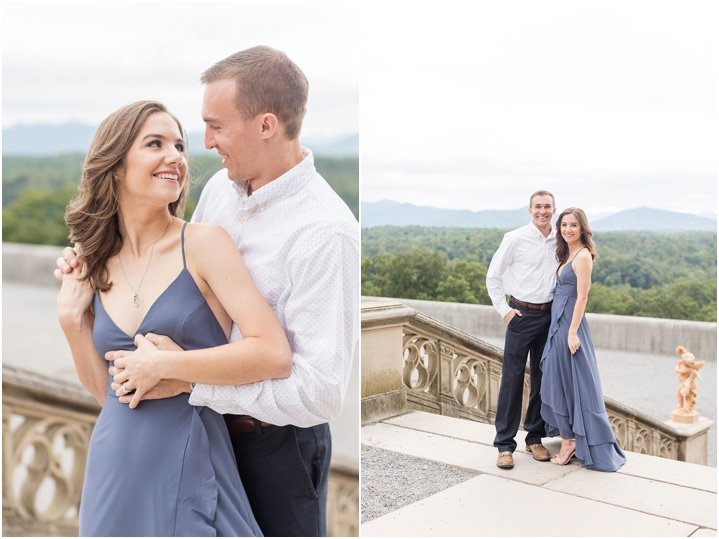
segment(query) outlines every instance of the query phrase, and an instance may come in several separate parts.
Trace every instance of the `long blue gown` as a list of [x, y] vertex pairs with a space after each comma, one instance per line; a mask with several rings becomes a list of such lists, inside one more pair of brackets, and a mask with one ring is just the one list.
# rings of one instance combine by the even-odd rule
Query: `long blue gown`
[[617, 471], [626, 461], [625, 455], [618, 445], [607, 416], [592, 339], [587, 322], [583, 315], [577, 334], [581, 345], [573, 356], [569, 350], [567, 340], [577, 296], [577, 280], [570, 261], [559, 274], [551, 311], [551, 323], [547, 341], [540, 363], [542, 374], [541, 396], [542, 402], [541, 412], [548, 436], [560, 436], [565, 439], [576, 438], [576, 457], [589, 469], [603, 471]]
[[[239, 476], [230, 439], [223, 417], [209, 408], [190, 406], [187, 393], [172, 398], [142, 401], [134, 411], [120, 402], [110, 387], [112, 379], [108, 377], [106, 398], [91, 437], [80, 511], [80, 536], [262, 536], [261, 531], [255, 519]], [[183, 269], [150, 308], [136, 333], [155, 333], [169, 336], [184, 349], [200, 349], [228, 343], [224, 333], [185, 265], [183, 224], [182, 237]], [[100, 357], [110, 350], [134, 350], [133, 337], [126, 334], [115, 324], [104, 309], [100, 296], [96, 294], [94, 300], [95, 320], [93, 338]]]

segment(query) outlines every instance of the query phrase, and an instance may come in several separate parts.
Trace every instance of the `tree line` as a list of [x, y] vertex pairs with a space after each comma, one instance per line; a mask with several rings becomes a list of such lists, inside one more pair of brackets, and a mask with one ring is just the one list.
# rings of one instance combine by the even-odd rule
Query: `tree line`
[[[666, 233], [602, 232], [594, 235], [599, 254], [594, 266], [592, 287], [587, 308], [587, 312], [706, 321], [717, 321], [716, 233], [707, 232]], [[482, 304], [491, 304], [485, 285], [487, 267], [505, 232], [500, 230], [421, 227], [379, 227], [362, 230], [362, 291], [364, 295]]]
[[[64, 221], [64, 211], [69, 201], [77, 194], [84, 157], [81, 153], [47, 157], [2, 156], [3, 178], [3, 193], [2, 197], [3, 217], [3, 241], [63, 246], [68, 244], [68, 231]], [[359, 173], [358, 158], [331, 158], [315, 156], [315, 164], [317, 169], [351, 209], [357, 218], [359, 214]], [[190, 219], [205, 183], [221, 168], [221, 160], [215, 155], [199, 154], [190, 156], [188, 160], [191, 180], [185, 218]]]

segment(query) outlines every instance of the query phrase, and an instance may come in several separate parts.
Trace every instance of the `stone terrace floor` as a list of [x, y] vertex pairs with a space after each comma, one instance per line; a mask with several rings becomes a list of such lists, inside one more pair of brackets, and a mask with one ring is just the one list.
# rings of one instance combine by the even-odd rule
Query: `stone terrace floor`
[[[584, 470], [576, 459], [564, 467], [535, 461], [525, 451], [520, 431], [513, 470], [502, 470], [495, 466], [497, 451], [492, 445], [495, 430], [492, 425], [420, 412], [411, 412], [362, 427], [362, 536], [717, 536], [717, 476], [714, 468], [628, 452], [626, 465], [616, 474]], [[559, 450], [559, 439], [548, 438], [543, 441], [553, 454]]]

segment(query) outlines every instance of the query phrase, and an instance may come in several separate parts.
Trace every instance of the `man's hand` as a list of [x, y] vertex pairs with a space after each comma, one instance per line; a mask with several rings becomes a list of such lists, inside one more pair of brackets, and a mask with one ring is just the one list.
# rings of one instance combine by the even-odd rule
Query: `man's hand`
[[81, 252], [80, 244], [76, 244], [75, 248], [67, 247], [64, 248], [61, 256], [56, 259], [56, 268], [53, 273], [58, 282], [63, 282], [63, 275], [74, 272], [72, 271], [79, 266], [80, 262], [78, 257]]
[[183, 349], [173, 341], [169, 336], [159, 335], [152, 333], [145, 334], [145, 338], [151, 342], [158, 350], [169, 351], [182, 351]]
[[522, 314], [519, 310], [515, 309], [513, 309], [507, 313], [503, 318], [506, 325], [507, 324], [508, 325], [512, 319], [516, 316], [522, 316]]
[[[135, 352], [129, 351], [111, 351], [106, 354], [105, 359], [115, 362], [113, 367], [109, 367], [109, 373], [113, 377], [112, 390], [116, 392], [121, 403], [130, 404], [130, 408], [135, 408], [141, 400], [166, 398], [175, 396], [185, 392], [190, 392], [190, 386], [188, 382], [171, 379], [160, 379], [155, 369], [152, 357], [158, 350], [173, 351], [182, 351], [182, 348], [166, 336], [149, 333], [144, 336], [140, 335], [136, 336], [135, 343], [138, 348]], [[125, 390], [135, 390], [135, 394], [125, 394]]]
[[116, 391], [118, 397], [126, 394], [134, 390], [130, 404], [130, 408], [135, 408], [146, 392], [157, 384], [163, 378], [158, 371], [158, 350], [152, 343], [143, 336], [138, 334], [135, 338], [136, 351], [122, 350], [110, 351], [105, 354], [105, 359], [114, 362], [114, 366], [121, 370], [113, 378], [114, 383], [120, 384], [120, 389]]

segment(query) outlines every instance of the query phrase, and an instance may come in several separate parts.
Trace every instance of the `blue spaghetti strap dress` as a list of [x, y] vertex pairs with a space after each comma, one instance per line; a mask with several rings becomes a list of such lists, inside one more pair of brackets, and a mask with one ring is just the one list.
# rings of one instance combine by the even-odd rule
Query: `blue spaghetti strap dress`
[[542, 371], [541, 400], [541, 414], [546, 424], [545, 428], [549, 436], [560, 436], [565, 439], [576, 438], [576, 456], [588, 469], [610, 472], [618, 470], [626, 461], [625, 455], [618, 445], [607, 416], [592, 339], [587, 322], [584, 315], [577, 332], [581, 345], [573, 357], [568, 347], [567, 339], [577, 298], [577, 280], [570, 261], [559, 274], [551, 311], [551, 322], [547, 341], [540, 363]]
[[[81, 536], [262, 536], [261, 531], [255, 519], [239, 476], [232, 447], [223, 416], [208, 408], [190, 406], [187, 393], [170, 398], [143, 401], [133, 410], [120, 402], [110, 387], [112, 379], [108, 377], [106, 399], [91, 436], [79, 517]], [[183, 269], [150, 308], [136, 332], [143, 334], [150, 332], [169, 336], [184, 349], [202, 349], [228, 343], [225, 334], [186, 267], [184, 244], [185, 222], [181, 234]], [[104, 308], [97, 293], [94, 298], [95, 319], [93, 337], [96, 348], [101, 357], [109, 350], [134, 350], [133, 336], [127, 335], [115, 324]]]

